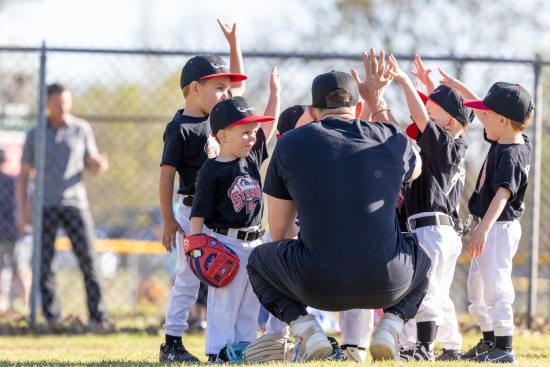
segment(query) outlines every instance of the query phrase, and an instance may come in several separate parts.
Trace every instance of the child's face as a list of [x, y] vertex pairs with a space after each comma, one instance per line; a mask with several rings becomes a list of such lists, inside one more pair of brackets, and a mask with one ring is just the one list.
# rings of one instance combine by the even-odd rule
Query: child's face
[[426, 108], [428, 113], [429, 118], [437, 125], [443, 129], [446, 129], [447, 124], [453, 117], [448, 113], [441, 107], [432, 101], [428, 99], [426, 104]]
[[504, 117], [491, 110], [478, 110], [478, 117], [484, 128], [487, 134], [487, 138], [491, 140], [498, 141], [500, 137], [502, 129], [499, 129], [500, 123]]
[[230, 77], [226, 76], [220, 76], [206, 79], [204, 83], [199, 83], [198, 87], [201, 107], [202, 111], [207, 115], [209, 115], [212, 109], [218, 101], [224, 100], [228, 98], [228, 92], [230, 87], [231, 81]]
[[257, 141], [256, 135], [259, 128], [259, 123], [255, 122], [233, 126], [224, 129], [225, 133], [225, 139], [222, 140], [222, 144], [220, 145], [221, 153], [234, 158], [243, 158], [249, 155], [252, 148]]

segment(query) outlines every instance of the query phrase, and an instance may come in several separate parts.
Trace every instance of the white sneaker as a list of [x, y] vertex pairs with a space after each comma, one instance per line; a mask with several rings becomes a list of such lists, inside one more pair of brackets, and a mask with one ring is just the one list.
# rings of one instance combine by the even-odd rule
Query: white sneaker
[[295, 343], [291, 362], [304, 362], [312, 360], [322, 360], [327, 358], [331, 353], [333, 348], [322, 328], [315, 318], [315, 315], [307, 314], [290, 323], [290, 329], [295, 339]]
[[343, 355], [348, 358], [346, 359], [349, 361], [353, 361], [359, 363], [365, 363], [366, 361], [367, 353], [365, 349], [360, 347], [349, 345], [342, 345], [342, 351]]
[[394, 314], [385, 313], [379, 321], [377, 326], [374, 332], [372, 341], [369, 348], [370, 353], [374, 361], [383, 360], [392, 360], [399, 361], [399, 346], [398, 337], [400, 331], [396, 329], [395, 325], [403, 325], [403, 320]]

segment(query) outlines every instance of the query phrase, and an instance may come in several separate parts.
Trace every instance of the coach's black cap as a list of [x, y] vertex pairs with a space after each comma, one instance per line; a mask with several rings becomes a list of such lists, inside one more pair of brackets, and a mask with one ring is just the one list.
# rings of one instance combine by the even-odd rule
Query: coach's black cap
[[[333, 70], [331, 72], [319, 75], [313, 80], [312, 87], [312, 107], [327, 109], [356, 106], [359, 99], [359, 92], [356, 80], [350, 75], [350, 74]], [[346, 91], [349, 93], [350, 97], [348, 101], [330, 102], [327, 101], [327, 97], [329, 93], [338, 89]]]
[[450, 115], [458, 121], [464, 126], [468, 125], [473, 121], [475, 114], [471, 108], [464, 106], [463, 102], [464, 102], [462, 95], [456, 90], [444, 85], [440, 85], [428, 96], [418, 90], [418, 93], [425, 104], [428, 99], [438, 105]]
[[181, 74], [180, 85], [182, 89], [192, 82], [209, 78], [223, 76], [229, 76], [232, 82], [236, 82], [246, 80], [247, 76], [240, 74], [231, 73], [222, 58], [217, 55], [199, 55], [190, 59], [184, 66]]
[[491, 110], [507, 118], [520, 123], [525, 123], [531, 112], [535, 107], [534, 103], [529, 93], [522, 87], [518, 84], [514, 84], [505, 82], [496, 82], [490, 89], [483, 100], [473, 100], [465, 101], [463, 105], [476, 109]]
[[247, 103], [247, 101], [242, 97], [238, 96], [229, 99], [223, 100], [217, 103], [212, 110], [210, 116], [210, 124], [212, 132], [215, 135], [221, 130], [227, 127], [255, 122], [262, 123], [260, 122], [274, 121], [273, 117], [258, 115], [254, 114], [254, 108]]
[[303, 105], [294, 105], [284, 110], [279, 116], [277, 125], [277, 129], [280, 135], [281, 135], [295, 128], [298, 121], [305, 112], [307, 107]]

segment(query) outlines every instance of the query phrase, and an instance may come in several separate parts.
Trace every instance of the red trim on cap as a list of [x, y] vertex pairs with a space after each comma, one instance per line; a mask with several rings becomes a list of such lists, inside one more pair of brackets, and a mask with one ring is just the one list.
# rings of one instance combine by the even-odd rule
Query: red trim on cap
[[200, 80], [208, 79], [211, 78], [224, 76], [228, 76], [231, 78], [231, 82], [239, 82], [247, 79], [248, 78], [247, 76], [242, 74], [226, 73], [216, 73], [218, 74], [213, 74], [205, 76], [199, 79]]
[[419, 90], [417, 90], [417, 92], [424, 104], [426, 105], [428, 99], [432, 100], [428, 97], [428, 96]]
[[463, 105], [469, 107], [473, 109], [490, 110], [490, 108], [485, 105], [482, 100], [465, 100], [463, 103]]
[[406, 131], [407, 136], [416, 141], [418, 137], [418, 135], [420, 131], [414, 122], [407, 126]]
[[228, 125], [229, 126], [233, 126], [245, 124], [255, 122], [260, 123], [267, 122], [275, 120], [273, 117], [257, 115], [251, 115], [236, 121]]

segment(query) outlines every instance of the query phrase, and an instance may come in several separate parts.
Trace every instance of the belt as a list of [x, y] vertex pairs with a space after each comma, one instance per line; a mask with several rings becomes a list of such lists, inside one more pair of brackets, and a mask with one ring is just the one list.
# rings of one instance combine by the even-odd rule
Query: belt
[[264, 229], [248, 231], [238, 230], [239, 229], [217, 228], [213, 228], [213, 232], [240, 240], [248, 242], [254, 241], [260, 238], [264, 235], [265, 231]]
[[182, 202], [185, 206], [192, 207], [194, 197], [192, 196], [184, 196]]
[[448, 225], [454, 227], [454, 223], [453, 219], [449, 216], [444, 214], [435, 214], [435, 215], [420, 217], [412, 219], [408, 219], [407, 222], [410, 231], [419, 228], [428, 226], [439, 225]]

